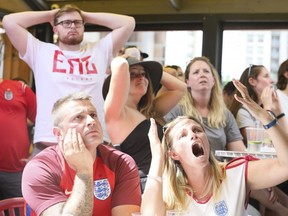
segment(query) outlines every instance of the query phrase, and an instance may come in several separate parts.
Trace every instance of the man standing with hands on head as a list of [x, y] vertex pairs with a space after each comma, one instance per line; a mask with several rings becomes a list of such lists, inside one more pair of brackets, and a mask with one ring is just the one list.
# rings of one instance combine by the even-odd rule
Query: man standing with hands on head
[[[30, 67], [33, 71], [35, 79], [37, 102], [37, 113], [35, 127], [34, 141], [37, 151], [42, 150], [48, 146], [58, 143], [52, 133], [51, 110], [55, 101], [63, 96], [76, 91], [83, 91], [92, 96], [94, 104], [98, 110], [100, 122], [104, 127], [104, 120], [103, 109], [104, 101], [101, 94], [102, 85], [106, 76], [106, 72], [111, 60], [117, 53], [128, 39], [134, 30], [135, 25], [135, 21], [133, 17], [108, 13], [96, 13], [82, 11], [74, 5], [64, 5], [63, 8], [45, 11], [31, 11], [15, 13], [4, 16], [3, 21], [3, 26], [11, 42], [18, 51], [20, 56]], [[58, 44], [45, 43], [34, 37], [27, 29], [32, 26], [48, 22], [52, 24], [54, 34], [58, 36]], [[85, 23], [89, 23], [104, 26], [112, 29], [111, 33], [94, 43], [80, 44], [83, 40], [84, 30]]]

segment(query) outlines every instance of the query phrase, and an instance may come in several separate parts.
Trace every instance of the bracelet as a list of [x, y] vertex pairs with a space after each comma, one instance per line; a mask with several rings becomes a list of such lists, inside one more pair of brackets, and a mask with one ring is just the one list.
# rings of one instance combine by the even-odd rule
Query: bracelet
[[266, 110], [270, 115], [271, 116], [276, 119], [277, 119], [277, 118], [276, 114], [272, 111], [270, 110]]
[[275, 118], [279, 119], [285, 116], [285, 113], [282, 113], [280, 114]]
[[266, 129], [266, 130], [274, 126], [277, 122], [277, 118], [274, 119], [269, 123], [265, 125], [263, 125], [264, 129]]
[[266, 130], [274, 126], [278, 121], [278, 119], [274, 112], [273, 112], [270, 110], [266, 110], [270, 115], [271, 116], [274, 118], [271, 122], [265, 125], [263, 125], [264, 129], [266, 129]]
[[155, 176], [147, 175], [147, 177], [152, 179], [160, 183], [162, 183], [163, 179], [163, 178], [159, 176]]

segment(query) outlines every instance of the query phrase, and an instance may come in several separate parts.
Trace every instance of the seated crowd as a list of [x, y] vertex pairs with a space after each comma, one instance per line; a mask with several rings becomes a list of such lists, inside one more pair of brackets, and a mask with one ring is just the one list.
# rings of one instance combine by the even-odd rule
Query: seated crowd
[[[144, 60], [149, 56], [134, 45], [122, 48], [134, 30], [135, 21], [132, 17], [114, 14], [85, 12], [72, 5], [65, 5], [63, 8], [40, 12], [23, 12], [4, 16], [3, 23], [10, 40], [19, 52], [21, 58], [26, 61], [33, 70], [37, 87], [37, 113], [35, 96], [24, 86], [31, 98], [28, 113], [22, 114], [26, 128], [27, 118], [35, 122], [34, 152], [29, 158], [29, 138], [25, 135], [25, 146], [15, 160], [20, 161], [16, 170], [0, 169], [0, 175], [12, 178], [9, 172], [17, 172], [17, 196], [24, 196], [26, 204], [26, 215], [77, 215], [130, 216], [134, 212], [140, 212], [146, 216], [165, 216], [168, 211], [175, 210], [184, 212], [188, 215], [249, 215], [249, 207], [253, 206], [257, 208], [262, 216], [277, 215], [288, 215], [288, 193], [278, 186], [288, 180], [288, 124], [283, 98], [287, 87], [288, 71], [279, 68], [279, 90], [274, 90], [269, 71], [263, 65], [252, 65], [244, 70], [239, 80], [235, 78], [223, 88], [217, 71], [208, 58], [203, 56], [191, 59], [184, 71], [177, 65], [162, 65], [156, 61]], [[247, 147], [246, 127], [263, 127], [274, 145], [277, 157], [272, 159], [259, 159], [251, 155], [233, 158], [223, 158], [215, 155], [216, 150], [245, 152]], [[108, 27], [113, 31], [98, 42], [81, 46], [85, 22]], [[58, 41], [58, 45], [41, 42], [29, 33], [27, 27], [50, 21]], [[0, 80], [0, 85], [15, 85], [12, 90], [20, 92], [21, 84]], [[5, 90], [5, 105], [17, 95]], [[87, 64], [73, 65], [74, 59], [87, 60]], [[9, 151], [9, 158], [16, 149], [14, 145]], [[49, 57], [45, 60], [39, 57], [47, 52]]]

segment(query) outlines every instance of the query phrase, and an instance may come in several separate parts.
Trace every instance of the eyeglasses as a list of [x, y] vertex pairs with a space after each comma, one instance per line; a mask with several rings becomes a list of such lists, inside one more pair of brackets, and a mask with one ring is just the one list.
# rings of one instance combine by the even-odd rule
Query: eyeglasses
[[165, 124], [162, 128], [162, 131], [164, 135], [166, 131], [169, 126], [169, 123]]
[[74, 26], [77, 28], [79, 28], [83, 26], [84, 25], [84, 21], [82, 20], [63, 20], [56, 24], [56, 26], [60, 24], [65, 28], [70, 28], [74, 22]]
[[136, 71], [131, 71], [130, 74], [130, 79], [138, 78], [142, 77], [146, 77], [147, 79], [147, 75], [145, 71], [135, 72]]

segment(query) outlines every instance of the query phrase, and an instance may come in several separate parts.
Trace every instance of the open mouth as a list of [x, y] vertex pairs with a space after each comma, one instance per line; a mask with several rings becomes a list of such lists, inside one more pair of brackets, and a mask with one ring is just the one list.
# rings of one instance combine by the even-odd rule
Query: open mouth
[[192, 147], [192, 150], [193, 154], [197, 157], [204, 155], [204, 153], [203, 149], [200, 145], [196, 143], [196, 145], [195, 143]]

